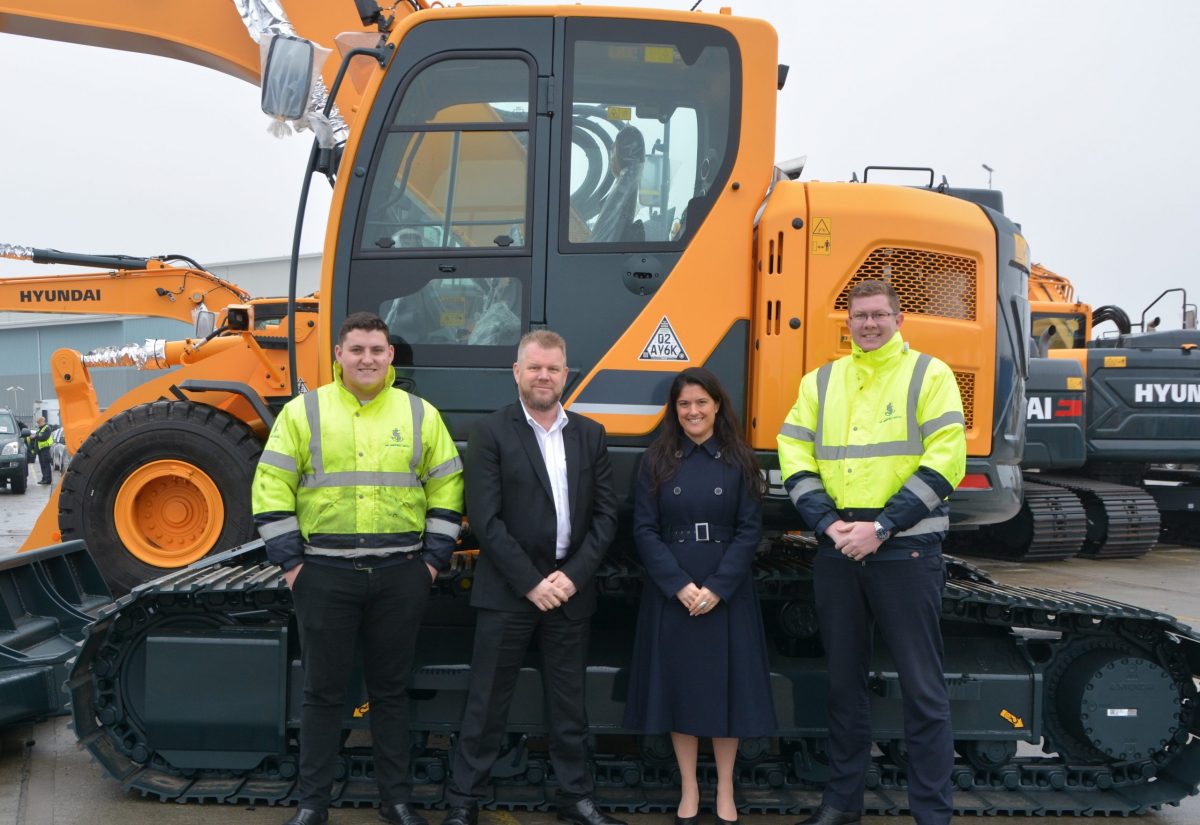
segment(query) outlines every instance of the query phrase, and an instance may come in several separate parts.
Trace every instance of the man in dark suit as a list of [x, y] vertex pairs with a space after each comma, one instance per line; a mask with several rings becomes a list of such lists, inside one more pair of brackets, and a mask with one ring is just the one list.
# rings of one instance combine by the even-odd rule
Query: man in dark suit
[[541, 654], [541, 670], [547, 707], [551, 760], [559, 782], [558, 819], [576, 825], [625, 825], [599, 811], [592, 800], [593, 783], [587, 759], [587, 719], [584, 704], [584, 683], [589, 624], [597, 602], [593, 576], [616, 531], [616, 502], [604, 429], [594, 421], [564, 411], [560, 402], [566, 379], [566, 345], [559, 334], [540, 329], [522, 337], [513, 370], [520, 400], [482, 419], [469, 436], [465, 475], [467, 515], [481, 546], [470, 600], [478, 614], [468, 696], [446, 796], [451, 806], [443, 825], [476, 825], [479, 805], [499, 752], [518, 675], [530, 642], [535, 639]]

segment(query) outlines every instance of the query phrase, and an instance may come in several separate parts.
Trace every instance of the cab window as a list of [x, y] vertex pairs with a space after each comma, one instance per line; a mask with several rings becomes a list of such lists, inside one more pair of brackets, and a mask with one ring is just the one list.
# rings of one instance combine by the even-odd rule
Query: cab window
[[1032, 335], [1035, 340], [1040, 340], [1043, 334], [1049, 330], [1048, 349], [1081, 349], [1086, 346], [1084, 317], [1068, 314], [1054, 314], [1034, 313], [1032, 317]]
[[560, 230], [567, 247], [603, 245], [680, 247], [704, 216], [728, 172], [736, 142], [734, 110], [739, 104], [740, 77], [735, 41], [723, 30], [692, 24], [647, 23], [633, 30], [612, 21], [577, 20], [568, 22], [567, 67], [567, 105], [570, 117], [564, 119], [567, 170], [564, 197], [571, 207], [562, 216]]
[[462, 57], [442, 59], [418, 71], [400, 94], [376, 168], [359, 243], [363, 252], [424, 249], [521, 248], [527, 243], [527, 170], [531, 123], [530, 106], [534, 74], [526, 60], [510, 57]]

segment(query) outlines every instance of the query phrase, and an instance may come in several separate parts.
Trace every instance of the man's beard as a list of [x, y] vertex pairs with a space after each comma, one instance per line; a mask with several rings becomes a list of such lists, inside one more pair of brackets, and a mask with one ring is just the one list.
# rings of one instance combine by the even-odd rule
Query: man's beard
[[533, 397], [525, 392], [523, 388], [519, 388], [519, 395], [526, 408], [540, 412], [546, 412], [556, 407], [561, 397], [560, 395], [555, 394], [547, 400], [543, 400], [539, 398]]

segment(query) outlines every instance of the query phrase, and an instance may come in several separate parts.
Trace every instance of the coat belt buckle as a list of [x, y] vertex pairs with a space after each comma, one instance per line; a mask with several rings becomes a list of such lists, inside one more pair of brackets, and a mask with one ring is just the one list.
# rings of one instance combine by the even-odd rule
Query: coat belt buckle
[[695, 540], [698, 542], [707, 542], [711, 541], [709, 527], [709, 523], [705, 522], [706, 523], [696, 523], [694, 526]]

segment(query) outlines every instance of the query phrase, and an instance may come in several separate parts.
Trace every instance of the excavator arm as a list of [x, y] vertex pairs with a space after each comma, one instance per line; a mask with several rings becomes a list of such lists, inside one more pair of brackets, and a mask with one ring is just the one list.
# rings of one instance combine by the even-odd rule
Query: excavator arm
[[110, 271], [52, 276], [0, 277], [0, 311], [147, 316], [178, 320], [192, 325], [196, 309], [206, 309], [219, 314], [229, 305], [247, 303], [251, 296], [240, 288], [201, 269], [176, 267], [162, 260], [114, 256], [89, 256], [0, 244], [0, 257], [46, 264], [61, 264], [104, 267]]

